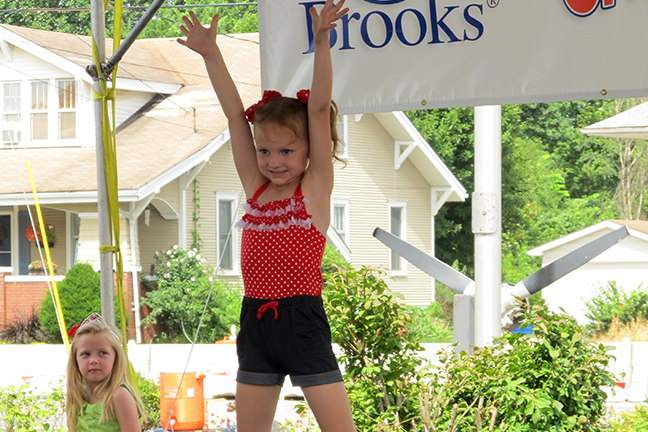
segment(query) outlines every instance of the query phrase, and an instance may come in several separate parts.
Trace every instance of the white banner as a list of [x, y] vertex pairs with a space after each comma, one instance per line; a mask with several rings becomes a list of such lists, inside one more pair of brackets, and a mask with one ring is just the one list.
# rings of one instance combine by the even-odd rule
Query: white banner
[[[330, 33], [334, 68], [334, 98], [344, 114], [457, 106], [471, 106], [607, 98], [648, 96], [648, 0], [568, 0], [347, 0], [346, 5], [350, 10]], [[259, 0], [262, 87], [291, 95], [311, 85], [313, 56], [309, 44], [312, 34], [308, 9], [314, 4], [318, 10], [325, 1], [303, 0]]]

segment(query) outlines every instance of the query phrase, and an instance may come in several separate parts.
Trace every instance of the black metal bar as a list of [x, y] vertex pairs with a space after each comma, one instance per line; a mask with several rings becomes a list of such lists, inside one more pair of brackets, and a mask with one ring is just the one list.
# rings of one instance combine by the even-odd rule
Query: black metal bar
[[155, 0], [150, 5], [142, 17], [132, 29], [117, 49], [106, 63], [106, 68], [103, 75], [110, 74], [120, 60], [141, 33], [166, 0]]

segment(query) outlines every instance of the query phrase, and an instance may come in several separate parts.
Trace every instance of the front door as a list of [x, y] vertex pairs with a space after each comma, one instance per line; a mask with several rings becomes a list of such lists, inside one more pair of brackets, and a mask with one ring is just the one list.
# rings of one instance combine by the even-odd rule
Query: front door
[[26, 238], [24, 234], [27, 226], [30, 225], [30, 219], [27, 211], [20, 211], [18, 214], [19, 229], [18, 227], [19, 249], [19, 275], [28, 275], [30, 271], [28, 267], [31, 261], [31, 243]]

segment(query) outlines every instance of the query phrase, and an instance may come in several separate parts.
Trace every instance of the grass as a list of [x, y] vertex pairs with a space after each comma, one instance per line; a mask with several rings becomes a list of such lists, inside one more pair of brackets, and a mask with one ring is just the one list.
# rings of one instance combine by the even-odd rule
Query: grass
[[626, 337], [635, 342], [648, 341], [648, 320], [644, 319], [640, 317], [630, 322], [626, 325], [619, 321], [618, 317], [614, 317], [611, 323], [609, 331], [604, 334], [598, 334], [594, 335], [593, 340], [600, 342], [622, 342]]

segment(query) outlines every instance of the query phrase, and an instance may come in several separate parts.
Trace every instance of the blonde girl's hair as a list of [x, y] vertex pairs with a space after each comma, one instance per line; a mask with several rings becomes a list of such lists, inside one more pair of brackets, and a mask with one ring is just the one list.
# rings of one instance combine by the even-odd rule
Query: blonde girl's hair
[[[281, 96], [269, 102], [255, 112], [254, 121], [254, 126], [261, 126], [271, 124], [286, 128], [290, 130], [299, 138], [309, 141], [308, 128], [308, 117], [307, 104], [302, 102], [295, 98]], [[330, 127], [332, 150], [332, 158], [346, 164], [346, 162], [338, 157], [340, 146], [344, 144], [339, 137], [337, 127], [339, 111], [336, 103], [332, 100], [329, 119], [330, 123]]]
[[103, 334], [115, 351], [115, 359], [111, 373], [95, 390], [96, 394], [102, 399], [103, 407], [99, 422], [103, 422], [115, 416], [111, 400], [119, 387], [124, 386], [131, 393], [136, 403], [140, 418], [145, 418], [144, 407], [141, 399], [128, 378], [128, 361], [122, 345], [119, 331], [113, 326], [100, 319], [96, 319], [84, 323], [77, 329], [71, 344], [67, 368], [67, 384], [66, 409], [68, 432], [74, 432], [78, 431], [77, 419], [79, 414], [83, 412], [84, 394], [87, 386], [87, 382], [80, 372], [76, 358], [78, 347], [78, 342], [81, 336], [89, 334]]

